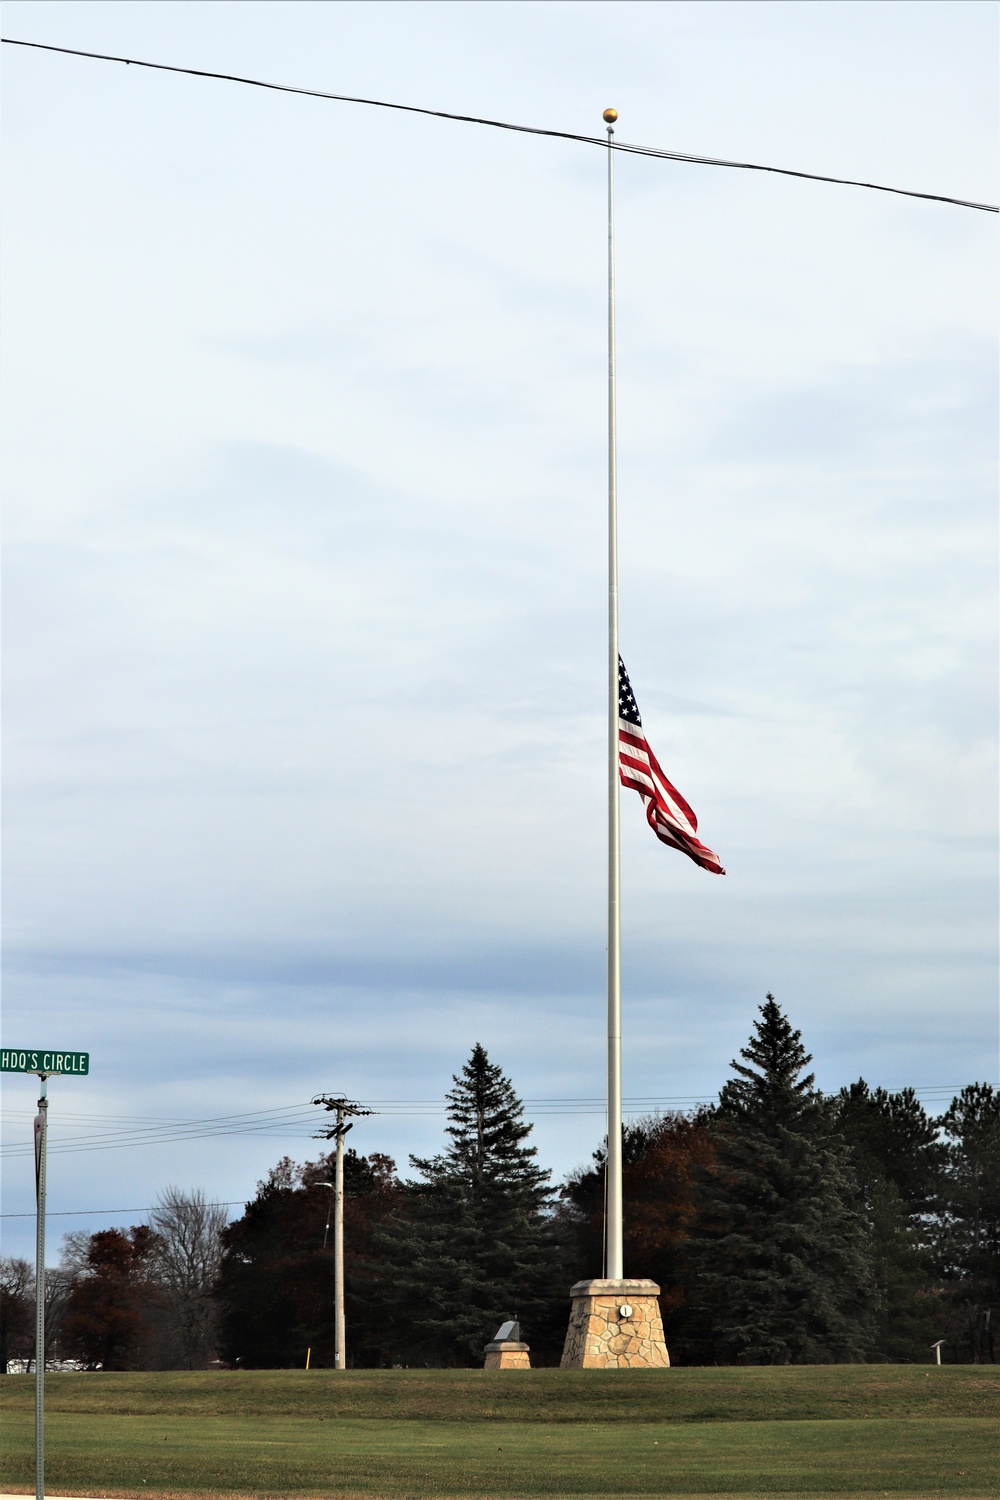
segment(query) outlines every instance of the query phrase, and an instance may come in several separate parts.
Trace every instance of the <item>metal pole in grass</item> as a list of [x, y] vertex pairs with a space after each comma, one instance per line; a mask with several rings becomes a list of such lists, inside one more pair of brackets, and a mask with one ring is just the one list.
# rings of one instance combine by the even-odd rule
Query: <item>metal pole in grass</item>
[[36, 1259], [35, 1282], [36, 1312], [35, 1361], [35, 1452], [36, 1500], [44, 1500], [44, 1381], [45, 1359], [45, 1216], [47, 1125], [47, 1075], [41, 1073], [41, 1090], [34, 1125], [34, 1135], [36, 1182]]
[[3, 1048], [0, 1052], [0, 1072], [36, 1074], [40, 1077], [40, 1095], [34, 1125], [34, 1146], [36, 1183], [35, 1344], [35, 1444], [36, 1500], [44, 1500], [44, 1381], [45, 1359], [45, 1229], [47, 1145], [47, 1077], [52, 1076], [86, 1076], [89, 1072], [89, 1053], [36, 1049]]

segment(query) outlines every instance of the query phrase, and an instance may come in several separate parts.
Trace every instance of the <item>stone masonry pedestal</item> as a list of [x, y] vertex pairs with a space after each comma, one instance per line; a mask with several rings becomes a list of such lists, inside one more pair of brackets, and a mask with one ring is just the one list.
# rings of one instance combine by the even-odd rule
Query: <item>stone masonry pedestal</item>
[[577, 1282], [571, 1289], [572, 1307], [560, 1368], [669, 1368], [670, 1362], [665, 1344], [658, 1301], [659, 1286], [651, 1280], [594, 1280]]
[[495, 1340], [485, 1346], [485, 1358], [484, 1369], [530, 1369], [529, 1347], [527, 1343], [510, 1340]]

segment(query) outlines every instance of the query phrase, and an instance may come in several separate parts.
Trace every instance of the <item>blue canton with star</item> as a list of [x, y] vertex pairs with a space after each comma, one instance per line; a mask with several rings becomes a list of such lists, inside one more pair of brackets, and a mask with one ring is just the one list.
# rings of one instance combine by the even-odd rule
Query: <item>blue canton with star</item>
[[641, 719], [634, 694], [625, 668], [622, 660], [619, 655], [619, 718], [627, 722], [641, 727]]

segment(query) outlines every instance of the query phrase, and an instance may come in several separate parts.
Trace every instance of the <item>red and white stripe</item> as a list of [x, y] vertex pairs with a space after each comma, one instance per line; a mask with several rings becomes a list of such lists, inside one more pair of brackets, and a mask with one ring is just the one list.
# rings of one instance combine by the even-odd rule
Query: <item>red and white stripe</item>
[[638, 792], [645, 806], [647, 819], [656, 836], [665, 844], [681, 851], [704, 869], [712, 873], [726, 874], [719, 857], [697, 838], [697, 819], [693, 811], [665, 776], [639, 725], [619, 719], [619, 764], [621, 784]]

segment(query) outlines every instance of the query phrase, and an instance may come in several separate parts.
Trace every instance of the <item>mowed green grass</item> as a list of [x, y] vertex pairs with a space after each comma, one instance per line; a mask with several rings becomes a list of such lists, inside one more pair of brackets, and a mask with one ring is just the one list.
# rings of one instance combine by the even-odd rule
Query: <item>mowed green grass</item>
[[[1000, 1371], [989, 1368], [843, 1367], [595, 1372], [532, 1371], [244, 1372], [50, 1376], [47, 1381], [47, 1489], [69, 1493], [377, 1497], [711, 1495], [742, 1496], [995, 1496], [1000, 1494]], [[0, 1484], [27, 1492], [33, 1488], [31, 1378], [5, 1376], [0, 1383], [6, 1422]]]
[[[997, 1494], [996, 1431], [990, 1436], [983, 1421], [946, 1417], [927, 1424], [912, 1419], [637, 1425], [342, 1421], [293, 1418], [142, 1418], [61, 1416], [47, 1435], [46, 1487], [71, 1493], [236, 1492], [262, 1495], [385, 1496], [802, 1495], [984, 1496]], [[30, 1425], [23, 1423], [15, 1452], [4, 1460], [4, 1481], [31, 1487]]]
[[[552, 1422], [689, 1422], [865, 1418], [996, 1417], [1000, 1411], [1000, 1366], [956, 1366], [826, 1365], [816, 1366], [697, 1368], [606, 1371], [358, 1370], [49, 1374], [46, 1378], [46, 1408], [50, 1414], [309, 1417], [361, 1419]], [[33, 1376], [0, 1376], [0, 1398], [8, 1412], [33, 1410]]]

